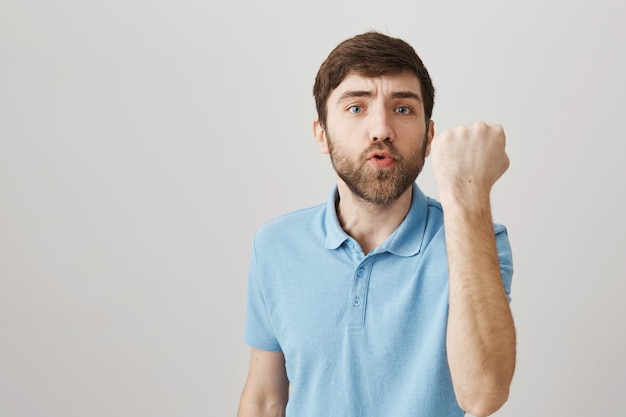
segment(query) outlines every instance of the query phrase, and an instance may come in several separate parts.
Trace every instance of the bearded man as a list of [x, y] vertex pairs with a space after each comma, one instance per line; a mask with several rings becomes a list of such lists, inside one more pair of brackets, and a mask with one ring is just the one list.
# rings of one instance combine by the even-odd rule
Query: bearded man
[[[318, 116], [313, 123], [313, 134], [321, 152], [329, 155], [338, 180], [326, 203], [290, 213], [266, 223], [255, 235], [249, 270], [247, 315], [244, 339], [251, 347], [250, 369], [240, 402], [239, 417], [281, 416], [298, 417], [390, 417], [490, 415], [506, 402], [515, 364], [515, 328], [509, 305], [513, 267], [506, 227], [492, 222], [490, 199], [491, 188], [508, 167], [503, 127], [482, 122], [445, 131], [436, 136], [432, 116], [434, 89], [430, 76], [414, 49], [405, 41], [375, 32], [368, 32], [343, 41], [329, 55], [318, 71], [313, 90]], [[424, 195], [414, 181], [430, 155], [439, 193], [439, 202]]]

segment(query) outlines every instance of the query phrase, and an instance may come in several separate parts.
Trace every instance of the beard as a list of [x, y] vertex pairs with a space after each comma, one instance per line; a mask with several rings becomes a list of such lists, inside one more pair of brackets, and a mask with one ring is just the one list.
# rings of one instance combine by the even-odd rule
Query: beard
[[[332, 138], [328, 137], [328, 145], [331, 162], [338, 175], [345, 183], [352, 193], [364, 201], [381, 206], [386, 206], [397, 200], [415, 181], [422, 169], [425, 161], [425, 155], [428, 141], [427, 132], [423, 139], [422, 147], [418, 146], [406, 156], [401, 154], [391, 141], [378, 141], [362, 152], [356, 160], [351, 159], [345, 152], [335, 147]], [[375, 168], [367, 160], [367, 156], [373, 151], [384, 151], [390, 153], [395, 160], [394, 164], [388, 168]]]

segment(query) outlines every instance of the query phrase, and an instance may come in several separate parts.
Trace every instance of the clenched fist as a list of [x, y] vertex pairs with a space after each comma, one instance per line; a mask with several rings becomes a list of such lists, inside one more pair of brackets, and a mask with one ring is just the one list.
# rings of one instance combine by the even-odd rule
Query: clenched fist
[[502, 126], [489, 124], [482, 122], [477, 122], [470, 125], [453, 128], [442, 132], [433, 139], [431, 149], [431, 160], [442, 203], [450, 200], [466, 204], [478, 203], [488, 199], [492, 187], [509, 166], [509, 159], [505, 151], [505, 134]]

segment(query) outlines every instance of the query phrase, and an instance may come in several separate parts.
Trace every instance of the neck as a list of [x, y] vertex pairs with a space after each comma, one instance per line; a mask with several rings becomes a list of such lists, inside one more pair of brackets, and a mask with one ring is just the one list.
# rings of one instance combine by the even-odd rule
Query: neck
[[412, 193], [412, 187], [408, 188], [400, 197], [389, 205], [381, 206], [363, 200], [352, 193], [345, 184], [340, 181], [338, 185], [339, 199], [337, 206], [337, 215], [343, 230], [358, 242], [366, 255], [385, 241], [396, 229], [404, 219], [411, 205]]

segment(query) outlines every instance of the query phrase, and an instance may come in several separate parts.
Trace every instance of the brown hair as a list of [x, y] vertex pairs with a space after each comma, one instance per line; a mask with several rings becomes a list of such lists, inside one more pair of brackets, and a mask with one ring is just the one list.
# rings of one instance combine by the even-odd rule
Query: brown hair
[[402, 39], [391, 37], [372, 30], [341, 42], [328, 56], [319, 69], [315, 79], [313, 90], [319, 121], [322, 127], [326, 127], [327, 108], [326, 107], [328, 96], [343, 80], [352, 71], [368, 77], [373, 77], [388, 74], [395, 74], [408, 70], [416, 75], [421, 85], [426, 122], [430, 120], [434, 103], [434, 96], [435, 90], [427, 70], [413, 48]]

